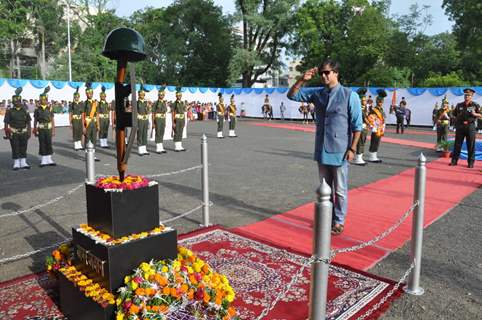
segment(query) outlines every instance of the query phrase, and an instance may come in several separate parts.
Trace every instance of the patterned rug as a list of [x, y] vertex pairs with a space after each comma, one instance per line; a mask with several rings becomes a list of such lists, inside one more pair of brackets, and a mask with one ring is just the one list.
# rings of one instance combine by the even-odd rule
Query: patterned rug
[[[178, 243], [193, 250], [198, 256], [206, 261], [217, 271], [226, 275], [236, 292], [235, 306], [239, 311], [242, 320], [255, 320], [287, 286], [306, 261], [306, 257], [246, 236], [216, 227], [199, 230], [182, 236]], [[393, 286], [394, 282], [338, 265], [330, 265], [328, 319], [355, 319], [380, 300]], [[22, 277], [0, 284], [0, 319], [53, 319], [62, 317], [55, 303], [58, 299], [55, 282], [44, 273]], [[298, 320], [307, 319], [310, 276], [310, 271], [307, 267], [292, 287], [269, 312], [264, 319], [277, 320]], [[397, 293], [367, 319], [377, 318], [380, 314], [400, 292]]]

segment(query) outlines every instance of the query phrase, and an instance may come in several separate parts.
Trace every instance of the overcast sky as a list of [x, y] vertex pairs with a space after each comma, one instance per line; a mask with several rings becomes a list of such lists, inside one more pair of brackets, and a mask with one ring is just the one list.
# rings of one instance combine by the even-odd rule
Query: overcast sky
[[[400, 15], [408, 13], [409, 7], [413, 4], [418, 3], [421, 8], [424, 5], [431, 5], [430, 12], [432, 14], [434, 22], [425, 32], [426, 34], [431, 35], [447, 31], [450, 31], [453, 24], [445, 14], [444, 10], [441, 6], [442, 4], [442, 0], [427, 0], [423, 1], [409, 0], [392, 0], [390, 11], [390, 15], [396, 14]], [[134, 11], [148, 7], [162, 7], [167, 6], [174, 2], [170, 0], [114, 0], [110, 4], [116, 9], [116, 13], [121, 16], [130, 16]], [[234, 2], [233, 0], [214, 0], [215, 5], [222, 6], [224, 13], [233, 13], [235, 9]]]

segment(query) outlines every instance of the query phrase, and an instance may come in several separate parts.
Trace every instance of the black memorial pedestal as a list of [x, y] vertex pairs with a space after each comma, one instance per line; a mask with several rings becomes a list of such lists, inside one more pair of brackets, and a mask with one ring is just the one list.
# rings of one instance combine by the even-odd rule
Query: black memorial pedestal
[[[72, 244], [74, 252], [74, 259], [73, 263], [77, 269], [111, 293], [116, 294], [119, 287], [123, 286], [123, 279], [142, 263], [152, 260], [173, 259], [177, 258], [177, 230], [170, 229], [126, 242], [113, 245], [101, 243], [74, 228]], [[86, 183], [87, 213], [88, 226], [109, 235], [114, 239], [150, 231], [159, 226], [158, 184], [133, 190], [125, 190], [121, 192], [107, 191]], [[113, 305], [103, 306], [89, 298], [62, 274], [60, 274], [59, 281], [61, 311], [71, 320], [113, 320], [115, 311]]]

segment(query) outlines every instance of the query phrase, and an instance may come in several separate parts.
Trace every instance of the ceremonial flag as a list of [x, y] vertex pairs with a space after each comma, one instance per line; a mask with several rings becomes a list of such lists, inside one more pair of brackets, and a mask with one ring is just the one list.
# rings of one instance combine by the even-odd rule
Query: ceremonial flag
[[392, 95], [391, 105], [390, 109], [390, 113], [393, 113], [395, 108], [397, 104], [396, 89], [394, 89]]

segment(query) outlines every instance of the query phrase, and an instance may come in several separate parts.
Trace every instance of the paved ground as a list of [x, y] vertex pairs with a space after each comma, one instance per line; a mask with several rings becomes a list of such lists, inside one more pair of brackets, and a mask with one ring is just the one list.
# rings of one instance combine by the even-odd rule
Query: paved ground
[[[163, 155], [152, 154], [143, 158], [132, 153], [129, 164], [130, 173], [147, 175], [165, 173], [200, 165], [200, 138], [205, 132], [209, 140], [210, 182], [211, 199], [215, 205], [211, 208], [212, 222], [231, 227], [255, 222], [314, 200], [318, 182], [316, 166], [312, 159], [314, 137], [311, 133], [253, 126], [253, 120], [239, 121], [237, 139], [215, 139], [216, 124], [212, 121], [190, 123], [189, 138], [185, 143], [188, 151], [183, 153], [168, 152]], [[85, 164], [83, 154], [72, 150], [68, 128], [59, 128], [54, 147], [57, 167], [39, 168], [37, 156], [38, 143], [31, 139], [29, 150], [30, 171], [12, 171], [9, 147], [6, 141], [0, 142], [0, 259], [43, 248], [70, 236], [71, 226], [86, 222], [84, 189], [80, 188], [72, 194], [50, 205], [18, 215], [1, 217], [17, 210], [22, 210], [66, 194], [70, 190], [82, 183], [85, 178]], [[482, 237], [479, 232], [482, 221], [481, 189], [479, 189], [427, 229], [425, 233], [422, 285], [427, 292], [421, 297], [404, 296], [395, 303], [384, 319], [480, 319], [482, 307]], [[199, 205], [201, 200], [200, 169], [195, 169], [188, 172], [156, 178], [160, 184], [160, 219], [165, 220], [185, 212]], [[381, 146], [380, 155], [384, 163], [364, 167], [350, 166], [350, 189], [396, 174], [415, 165], [417, 156], [423, 151], [429, 161], [439, 156], [435, 152], [386, 143]], [[41, 270], [44, 252], [31, 257], [0, 265], [0, 281]], [[397, 280], [408, 267], [408, 250], [405, 246], [377, 265], [371, 272]], [[98, 150], [97, 173], [115, 174], [114, 149]], [[196, 229], [201, 219], [201, 211], [175, 221], [171, 224], [181, 233]], [[396, 135], [389, 132], [388, 136], [427, 142], [435, 141], [432, 130], [416, 128], [425, 134]], [[173, 149], [173, 142], [165, 142], [169, 152]]]

